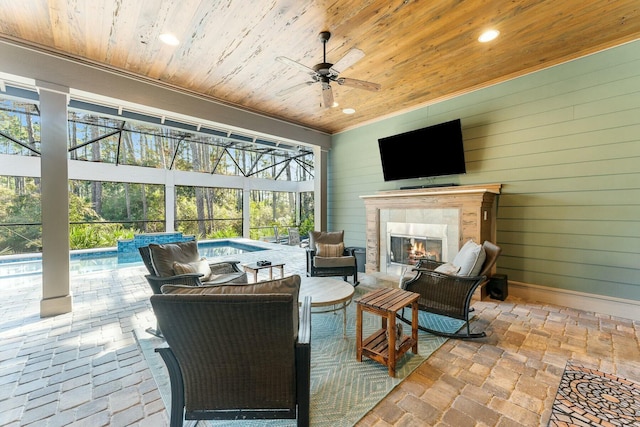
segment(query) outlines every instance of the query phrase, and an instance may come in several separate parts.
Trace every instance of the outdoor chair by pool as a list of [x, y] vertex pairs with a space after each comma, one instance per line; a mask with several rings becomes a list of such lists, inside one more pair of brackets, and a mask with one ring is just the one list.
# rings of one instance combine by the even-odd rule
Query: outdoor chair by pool
[[287, 244], [290, 246], [308, 247], [309, 242], [308, 239], [301, 239], [299, 228], [295, 227], [288, 227], [288, 240]]
[[309, 426], [311, 301], [310, 297], [306, 298], [299, 313], [298, 296], [301, 276], [295, 275], [281, 279], [242, 286], [213, 286], [193, 287], [165, 285], [162, 290], [169, 293], [151, 296], [151, 303], [167, 343], [156, 349], [167, 365], [171, 386], [171, 404], [170, 423], [172, 427], [182, 426], [184, 420], [219, 419], [245, 420], [250, 419], [297, 419], [297, 426]]
[[309, 234], [309, 246], [307, 249], [307, 276], [314, 277], [342, 276], [345, 281], [347, 281], [347, 276], [353, 276], [353, 287], [359, 285], [357, 274], [357, 266], [356, 259], [353, 253], [353, 248], [345, 248], [343, 239], [344, 235], [344, 231], [334, 232], [312, 231]]
[[[246, 273], [238, 267], [239, 261], [227, 261], [211, 263], [199, 255], [196, 240], [161, 244], [151, 244], [138, 249], [149, 274], [145, 276], [154, 294], [160, 294], [162, 286], [166, 284], [177, 284], [195, 286], [209, 285], [238, 284], [248, 284]], [[158, 336], [162, 336], [161, 330], [150, 328], [146, 332]]]
[[[420, 325], [419, 329], [438, 335], [455, 338], [477, 338], [486, 336], [486, 332], [470, 333], [469, 313], [473, 311], [470, 305], [473, 294], [478, 287], [488, 280], [502, 248], [486, 240], [481, 246], [469, 240], [461, 249], [452, 262], [444, 263], [429, 259], [421, 259], [414, 271], [416, 276], [403, 278], [400, 285], [402, 289], [420, 294], [418, 301], [419, 310], [446, 316], [465, 321], [466, 331], [455, 333], [447, 333]], [[410, 319], [404, 318], [404, 308], [400, 318], [406, 322], [411, 323]]]

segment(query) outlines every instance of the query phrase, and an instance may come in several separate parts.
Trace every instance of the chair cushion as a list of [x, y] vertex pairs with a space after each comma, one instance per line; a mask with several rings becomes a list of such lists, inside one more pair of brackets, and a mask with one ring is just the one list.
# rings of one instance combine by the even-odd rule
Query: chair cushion
[[194, 262], [187, 263], [183, 263], [175, 261], [173, 264], [173, 269], [176, 274], [190, 274], [196, 273], [204, 275], [199, 279], [203, 282], [208, 281], [211, 276], [212, 272], [207, 259], [203, 257], [199, 260]]
[[330, 257], [326, 257], [316, 256], [314, 259], [314, 266], [317, 268], [345, 267], [355, 267], [356, 265], [355, 257], [353, 256]]
[[460, 266], [457, 266], [452, 263], [444, 263], [433, 270], [436, 272], [452, 275], [454, 275], [458, 274], [461, 268]]
[[186, 263], [196, 262], [200, 259], [196, 240], [163, 244], [149, 244], [151, 262], [157, 277], [169, 277], [175, 275], [173, 268], [173, 262]]
[[460, 250], [451, 263], [456, 266], [461, 267], [457, 274], [461, 276], [476, 276], [481, 270], [486, 258], [486, 254], [483, 247], [472, 240], [469, 240]]
[[222, 294], [292, 294], [294, 303], [293, 306], [293, 322], [294, 338], [297, 338], [298, 328], [299, 310], [297, 302], [299, 297], [299, 292], [301, 280], [300, 275], [292, 275], [285, 278], [255, 283], [256, 284], [238, 285], [233, 284], [205, 286], [196, 287], [181, 285], [163, 285], [161, 289], [163, 294], [186, 294], [199, 295]]
[[315, 248], [316, 243], [321, 243], [336, 244], [344, 242], [344, 230], [336, 232], [312, 231], [309, 234], [309, 244], [311, 248]]
[[320, 243], [316, 242], [316, 256], [325, 257], [341, 257], [344, 252], [344, 243], [333, 244], [325, 243]]

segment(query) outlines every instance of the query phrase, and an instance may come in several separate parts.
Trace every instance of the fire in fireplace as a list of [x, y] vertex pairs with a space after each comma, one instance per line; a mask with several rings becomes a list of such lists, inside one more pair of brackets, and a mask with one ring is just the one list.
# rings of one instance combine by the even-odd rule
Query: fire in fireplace
[[442, 251], [443, 247], [441, 238], [429, 237], [421, 237], [401, 235], [396, 235], [390, 234], [390, 245], [389, 252], [390, 258], [389, 262], [393, 264], [410, 265], [415, 265], [418, 258], [428, 258], [438, 261], [442, 261]]
[[[390, 274], [402, 275], [404, 270], [417, 263], [417, 257], [428, 257], [440, 261], [449, 261], [451, 255], [448, 243], [450, 238], [457, 239], [457, 228], [441, 222], [442, 218], [434, 218], [434, 223], [428, 223], [396, 222], [388, 221], [382, 225], [383, 229], [382, 233], [386, 234], [386, 238], [381, 240], [381, 248], [384, 258], [380, 261], [381, 271]], [[449, 229], [456, 235], [449, 236]]]

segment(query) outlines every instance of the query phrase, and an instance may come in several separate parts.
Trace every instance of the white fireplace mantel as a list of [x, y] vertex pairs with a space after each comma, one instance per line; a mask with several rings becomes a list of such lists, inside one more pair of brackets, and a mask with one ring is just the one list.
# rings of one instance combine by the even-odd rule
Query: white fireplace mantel
[[486, 184], [482, 185], [459, 186], [424, 188], [405, 190], [384, 191], [371, 195], [361, 196], [365, 204], [366, 212], [366, 261], [365, 272], [370, 273], [380, 271], [381, 263], [381, 232], [380, 211], [385, 209], [402, 210], [422, 209], [426, 210], [441, 209], [457, 209], [459, 225], [458, 242], [449, 242], [459, 248], [465, 242], [470, 239], [480, 243], [485, 240], [496, 242], [496, 224], [497, 197], [500, 193], [501, 184]]

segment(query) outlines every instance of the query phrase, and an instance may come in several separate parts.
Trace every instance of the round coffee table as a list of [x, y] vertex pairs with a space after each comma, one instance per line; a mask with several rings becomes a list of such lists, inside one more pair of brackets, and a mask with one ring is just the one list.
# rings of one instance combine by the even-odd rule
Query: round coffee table
[[354, 286], [344, 281], [322, 277], [302, 277], [299, 295], [299, 301], [302, 302], [306, 296], [311, 296], [311, 307], [321, 307], [322, 309], [313, 313], [321, 313], [334, 312], [339, 310], [343, 310], [343, 336], [346, 337], [346, 308], [351, 302], [354, 291]]

